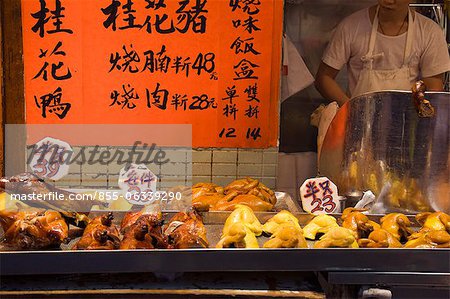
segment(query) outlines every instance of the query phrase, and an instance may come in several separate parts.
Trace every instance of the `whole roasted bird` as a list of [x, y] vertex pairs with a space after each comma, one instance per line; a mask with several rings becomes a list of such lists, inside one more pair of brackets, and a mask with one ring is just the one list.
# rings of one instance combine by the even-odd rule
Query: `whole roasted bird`
[[397, 240], [402, 241], [406, 241], [409, 235], [414, 231], [410, 228], [411, 224], [408, 218], [404, 214], [398, 213], [391, 213], [380, 218], [381, 228], [385, 230], [394, 236]]
[[4, 239], [7, 246], [17, 250], [24, 250], [43, 249], [53, 247], [57, 247], [62, 243], [67, 241], [68, 235], [68, 226], [59, 212], [53, 211], [26, 211], [12, 212], [4, 210], [0, 212], [0, 223], [5, 233], [4, 235]]
[[360, 210], [353, 208], [346, 208], [343, 212], [341, 218], [343, 220], [342, 227], [349, 229], [354, 232], [355, 235], [358, 239], [367, 237], [373, 230], [380, 228], [380, 225], [370, 220], [366, 215], [362, 214]]
[[314, 248], [357, 248], [359, 247], [357, 242], [353, 231], [349, 229], [342, 227], [333, 227], [326, 233], [314, 244]]
[[398, 238], [386, 230], [381, 228], [382, 229], [377, 229], [371, 232], [367, 239], [358, 239], [358, 245], [363, 248], [398, 248], [403, 247]]
[[264, 201], [269, 203], [274, 206], [277, 201], [276, 195], [275, 197], [275, 192], [266, 186], [258, 180], [247, 177], [247, 178], [236, 180], [231, 183], [224, 188], [224, 194], [226, 195], [235, 192], [239, 195], [247, 194], [250, 195], [254, 195], [258, 197]]
[[315, 240], [318, 234], [324, 234], [328, 232], [331, 228], [335, 227], [339, 227], [335, 218], [334, 217], [329, 215], [323, 214], [324, 215], [319, 215], [314, 217], [303, 229], [303, 233], [304, 237], [311, 240]]
[[193, 248], [207, 248], [209, 245], [206, 234], [206, 229], [204, 225], [200, 216], [194, 210], [189, 212], [180, 212], [174, 215], [164, 231], [164, 233], [167, 237], [168, 244], [168, 248], [180, 249]]
[[0, 189], [10, 194], [21, 195], [31, 195], [35, 196], [39, 195], [58, 194], [58, 196], [63, 196], [64, 200], [60, 200], [56, 201], [52, 200], [33, 200], [27, 201], [27, 204], [39, 208], [58, 211], [73, 224], [82, 227], [86, 226], [89, 220], [85, 214], [90, 211], [93, 205], [98, 205], [105, 206], [107, 203], [96, 200], [82, 201], [84, 200], [73, 200], [77, 194], [63, 190], [46, 183], [42, 179], [31, 173], [24, 173], [16, 176], [0, 178]]
[[450, 248], [450, 235], [447, 231], [443, 230], [435, 230], [424, 228], [419, 231], [413, 234], [409, 237], [409, 241], [405, 244], [404, 248]]
[[275, 230], [268, 241], [264, 243], [263, 247], [266, 248], [308, 248], [306, 241], [303, 235], [300, 227], [293, 222], [289, 221], [280, 224]]
[[162, 232], [163, 218], [161, 212], [147, 213], [144, 209], [138, 212], [130, 212], [125, 215], [122, 221], [121, 228], [121, 233], [123, 234], [123, 238], [120, 244], [120, 249], [151, 249], [158, 248], [162, 249], [167, 248], [168, 244], [166, 239]]
[[432, 213], [430, 212], [426, 212], [424, 213], [420, 213], [416, 215], [416, 220], [422, 225], [424, 229], [437, 230], [441, 230], [446, 231], [450, 233], [450, 215], [447, 214], [442, 212], [436, 212]]
[[111, 222], [114, 218], [111, 212], [110, 213], [94, 218], [86, 227], [82, 236], [73, 249], [84, 250], [107, 250], [118, 249], [120, 245], [120, 235], [118, 227]]

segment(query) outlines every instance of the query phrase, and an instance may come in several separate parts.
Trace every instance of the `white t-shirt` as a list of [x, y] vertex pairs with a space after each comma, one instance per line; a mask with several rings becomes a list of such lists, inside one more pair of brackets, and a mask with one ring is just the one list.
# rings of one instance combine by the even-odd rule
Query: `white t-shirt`
[[[358, 80], [360, 72], [363, 68], [363, 64], [360, 58], [367, 54], [372, 25], [369, 15], [369, 9], [368, 8], [356, 12], [345, 19], [339, 24], [323, 56], [323, 62], [335, 69], [340, 70], [347, 63], [350, 95], [352, 94]], [[420, 78], [424, 78], [434, 76], [450, 70], [450, 59], [446, 41], [442, 29], [432, 20], [416, 12], [414, 15], [414, 24], [415, 28], [413, 38], [411, 58], [409, 63], [412, 82]], [[384, 53], [383, 57], [379, 57], [374, 60], [373, 69], [378, 70], [390, 70], [402, 67], [406, 40], [406, 32], [398, 36], [388, 36], [378, 33], [373, 54]]]

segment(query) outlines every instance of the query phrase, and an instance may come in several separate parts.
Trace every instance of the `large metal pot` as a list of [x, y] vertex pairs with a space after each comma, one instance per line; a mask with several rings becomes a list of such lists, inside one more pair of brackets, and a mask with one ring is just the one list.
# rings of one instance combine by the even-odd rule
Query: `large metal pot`
[[391, 91], [384, 91], [362, 95], [351, 100], [340, 109], [329, 127], [323, 145], [319, 165], [320, 174], [330, 177], [338, 186], [340, 193], [344, 195], [358, 194], [362, 191], [370, 190], [382, 200], [388, 211], [414, 212], [439, 210], [450, 213], [450, 183], [449, 174], [450, 156], [449, 145], [450, 133], [449, 126], [450, 104], [450, 93], [427, 92], [426, 97], [435, 108], [435, 115], [430, 118], [419, 117], [413, 104], [411, 92]]

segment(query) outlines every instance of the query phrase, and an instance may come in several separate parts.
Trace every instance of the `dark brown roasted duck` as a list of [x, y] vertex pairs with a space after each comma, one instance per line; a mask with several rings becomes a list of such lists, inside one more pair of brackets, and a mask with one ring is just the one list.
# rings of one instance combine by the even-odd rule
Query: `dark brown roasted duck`
[[161, 212], [153, 213], [147, 213], [143, 210], [138, 212], [130, 212], [125, 215], [122, 221], [121, 227], [121, 231], [124, 237], [120, 245], [120, 249], [151, 249], [158, 248], [163, 249], [168, 247], [166, 239], [162, 232], [163, 218]]
[[7, 246], [17, 250], [25, 250], [42, 249], [54, 247], [58, 247], [62, 243], [66, 241], [68, 237], [68, 226], [59, 212], [53, 211], [27, 211], [13, 212], [4, 210], [0, 212], [0, 223], [4, 231], [4, 240]]
[[106, 205], [106, 203], [95, 200], [84, 201], [82, 200], [72, 200], [75, 198], [74, 193], [63, 190], [46, 183], [42, 179], [31, 173], [24, 173], [16, 176], [0, 178], [0, 189], [10, 194], [23, 195], [33, 194], [35, 196], [39, 194], [43, 195], [53, 193], [64, 197], [64, 200], [33, 200], [27, 201], [27, 204], [38, 208], [58, 211], [72, 223], [78, 226], [86, 226], [89, 220], [83, 212], [90, 212], [92, 205]]
[[86, 227], [82, 236], [76, 245], [74, 249], [83, 250], [105, 250], [118, 249], [120, 245], [119, 229], [116, 225], [112, 223], [113, 215], [110, 211], [110, 213], [94, 218]]
[[206, 235], [206, 229], [204, 225], [200, 216], [196, 212], [193, 211], [189, 212], [180, 212], [173, 216], [169, 223], [164, 232], [168, 239], [169, 248], [179, 249], [192, 248], [206, 248], [209, 246]]

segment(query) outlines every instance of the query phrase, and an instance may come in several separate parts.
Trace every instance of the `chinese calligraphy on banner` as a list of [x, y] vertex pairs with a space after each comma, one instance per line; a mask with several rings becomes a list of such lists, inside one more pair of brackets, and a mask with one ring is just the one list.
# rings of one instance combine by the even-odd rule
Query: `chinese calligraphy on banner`
[[26, 114], [28, 124], [193, 124], [193, 147], [241, 147], [264, 148], [276, 145], [278, 133], [278, 110], [283, 0], [277, 0], [32, 0], [22, 0], [25, 80]]

